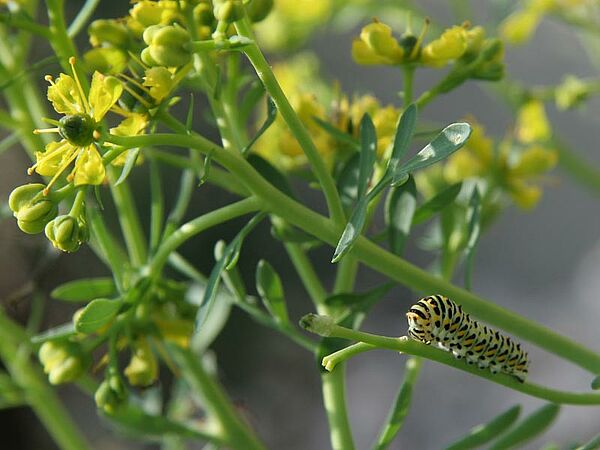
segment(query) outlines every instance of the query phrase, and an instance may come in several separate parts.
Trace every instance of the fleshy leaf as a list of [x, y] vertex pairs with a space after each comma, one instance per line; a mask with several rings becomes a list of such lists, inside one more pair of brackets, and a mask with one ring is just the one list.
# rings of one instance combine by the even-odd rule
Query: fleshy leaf
[[401, 255], [403, 251], [406, 240], [410, 232], [416, 207], [416, 186], [412, 175], [407, 182], [401, 186], [392, 188], [389, 193], [386, 201], [385, 210], [385, 222], [388, 228], [388, 236], [390, 249], [394, 254]]
[[118, 312], [122, 305], [122, 301], [100, 298], [92, 301], [86, 306], [78, 317], [75, 323], [75, 330], [82, 333], [92, 333], [112, 321]]
[[278, 274], [268, 262], [264, 260], [260, 260], [257, 266], [256, 273], [256, 288], [266, 307], [274, 318], [279, 322], [284, 323], [289, 322], [288, 314], [281, 280]]
[[84, 302], [94, 298], [105, 297], [110, 297], [116, 293], [116, 288], [113, 279], [107, 277], [105, 278], [91, 278], [81, 279], [65, 283], [53, 290], [50, 294], [52, 298], [68, 302]]
[[424, 222], [431, 218], [436, 213], [454, 201], [454, 200], [458, 195], [462, 187], [462, 183], [456, 183], [443, 190], [422, 205], [416, 210], [413, 221], [414, 224], [419, 224]]
[[560, 405], [554, 404], [546, 404], [532, 413], [510, 430], [499, 438], [490, 448], [490, 450], [497, 450], [510, 448], [514, 448], [525, 442], [530, 440], [542, 433], [556, 418], [560, 410]]

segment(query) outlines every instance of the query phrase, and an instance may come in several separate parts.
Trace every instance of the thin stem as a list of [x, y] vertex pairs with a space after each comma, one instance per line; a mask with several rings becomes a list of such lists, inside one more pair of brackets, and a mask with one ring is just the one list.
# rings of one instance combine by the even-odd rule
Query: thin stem
[[159, 165], [155, 159], [151, 157], [150, 162], [150, 180], [151, 202], [150, 238], [150, 252], [153, 253], [159, 245], [164, 211], [164, 196], [162, 190], [162, 182]]
[[[318, 334], [357, 341], [373, 346], [374, 348], [387, 349], [402, 353], [414, 355], [429, 359], [458, 369], [486, 379], [514, 390], [555, 403], [581, 405], [600, 405], [600, 393], [581, 393], [555, 390], [527, 382], [521, 383], [511, 376], [506, 374], [493, 374], [488, 370], [479, 369], [475, 366], [467, 364], [465, 360], [459, 360], [453, 357], [451, 353], [421, 343], [406, 337], [396, 338], [381, 336], [358, 331], [335, 325], [331, 319], [325, 316], [318, 316], [310, 315], [309, 319], [314, 321], [308, 325], [307, 329]], [[331, 363], [331, 359], [328, 360], [329, 367], [336, 368]], [[316, 323], [319, 330], [311, 327]], [[319, 322], [327, 324], [319, 327]]]
[[[345, 223], [345, 216], [337, 189], [334, 180], [321, 157], [310, 135], [290, 104], [273, 73], [270, 66], [258, 46], [253, 42], [243, 50], [254, 67], [266, 90], [273, 100], [278, 110], [305, 153], [317, 178], [325, 196], [331, 218], [337, 226]], [[247, 19], [235, 23], [238, 33], [242, 36], [252, 39], [252, 31]]]
[[[595, 375], [600, 373], [600, 355], [576, 342], [558, 334], [546, 327], [516, 314], [446, 281], [434, 276], [401, 258], [387, 251], [362, 236], [357, 239], [353, 251], [353, 256], [375, 270], [415, 290], [446, 295], [464, 307], [465, 311], [494, 326], [531, 342], [588, 370]], [[168, 134], [156, 134], [149, 136], [119, 137], [111, 135], [108, 139], [114, 143], [134, 148], [146, 145], [171, 145], [197, 149], [203, 152], [211, 151], [215, 159], [243, 182], [250, 191], [264, 202], [264, 208], [332, 246], [336, 245], [343, 227], [300, 204], [275, 188], [257, 172], [249, 163], [239, 156], [226, 151], [200, 136], [188, 136]]]
[[403, 98], [404, 106], [406, 107], [412, 103], [413, 97], [413, 81], [414, 77], [415, 67], [411, 65], [408, 65], [403, 68], [403, 76], [404, 80], [403, 87]]
[[97, 7], [101, 0], [86, 0], [85, 4], [82, 7], [73, 21], [68, 28], [67, 33], [70, 38], [74, 38], [84, 27], [93, 15]]
[[175, 345], [169, 345], [169, 349], [175, 361], [182, 370], [183, 376], [191, 387], [201, 395], [205, 407], [210, 416], [217, 420], [221, 428], [224, 439], [229, 442], [232, 448], [238, 450], [261, 450], [265, 448], [247, 426], [237, 415], [222, 388], [206, 371], [201, 362], [196, 355]]
[[327, 293], [314, 269], [313, 265], [304, 251], [299, 244], [288, 242], [285, 243], [285, 248], [291, 261], [295, 268], [305, 288], [318, 311], [324, 310], [323, 302], [327, 296]]
[[367, 352], [378, 348], [376, 346], [362, 342], [357, 342], [333, 353], [324, 357], [322, 361], [322, 365], [326, 370], [331, 371], [338, 365], [355, 356], [359, 354]]
[[354, 285], [357, 272], [359, 267], [358, 260], [350, 255], [348, 255], [339, 262], [334, 287], [334, 293], [338, 294], [352, 291]]
[[557, 138], [554, 139], [555, 148], [559, 156], [559, 166], [572, 178], [577, 181], [582, 185], [593, 191], [596, 195], [600, 194], [600, 169], [592, 164], [577, 153], [573, 151], [563, 142]]

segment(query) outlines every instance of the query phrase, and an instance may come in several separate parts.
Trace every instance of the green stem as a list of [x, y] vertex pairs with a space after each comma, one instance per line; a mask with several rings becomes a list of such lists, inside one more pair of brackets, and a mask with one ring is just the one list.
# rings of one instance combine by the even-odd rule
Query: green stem
[[345, 399], [345, 376], [344, 368], [341, 366], [329, 373], [323, 373], [321, 379], [324, 404], [328, 416], [331, 443], [333, 450], [352, 450], [355, 448], [350, 428]]
[[[595, 375], [600, 373], [600, 355], [572, 340], [556, 333], [552, 330], [492, 303], [466, 290], [434, 276], [401, 258], [383, 249], [361, 235], [357, 240], [353, 249], [353, 256], [375, 270], [415, 290], [446, 295], [463, 306], [466, 311], [496, 327], [529, 341], [588, 370]], [[332, 246], [336, 245], [343, 227], [298, 203], [275, 188], [266, 180], [246, 161], [238, 155], [226, 151], [200, 136], [192, 135], [155, 134], [150, 136], [120, 137], [110, 135], [109, 140], [117, 144], [134, 148], [149, 145], [167, 145], [198, 149], [203, 152], [212, 152], [215, 159], [233, 174], [237, 176], [255, 196], [262, 200], [266, 209]]]
[[211, 227], [240, 216], [259, 210], [262, 206], [262, 202], [253, 196], [210, 212], [184, 224], [172, 233], [160, 246], [150, 264], [150, 272], [155, 278], [159, 274], [171, 253], [191, 237]]
[[68, 28], [67, 33], [70, 38], [74, 38], [84, 27], [93, 15], [97, 7], [101, 0], [86, 0], [85, 4], [84, 4], [71, 24]]
[[[252, 43], [243, 50], [254, 67], [266, 90], [273, 100], [279, 112], [305, 153], [311, 165], [313, 171], [323, 191], [328, 207], [331, 219], [340, 227], [345, 221], [345, 216], [335, 182], [320, 155], [310, 135], [290, 104], [273, 73], [269, 64], [256, 44]], [[252, 31], [247, 19], [234, 23], [239, 35], [252, 39]]]
[[413, 99], [413, 81], [414, 77], [415, 67], [411, 65], [407, 65], [403, 67], [403, 75], [404, 79], [403, 88], [403, 98], [404, 106], [406, 107], [412, 103]]
[[310, 260], [300, 245], [295, 243], [287, 242], [286, 241], [285, 246], [287, 253], [312, 301], [318, 311], [324, 310], [325, 312], [323, 303], [327, 295], [327, 293], [314, 269]]
[[162, 191], [162, 183], [159, 165], [155, 159], [151, 157], [150, 162], [150, 180], [151, 202], [150, 240], [150, 244], [149, 245], [151, 254], [155, 251], [159, 244], [163, 219], [164, 209], [164, 197]]
[[358, 260], [350, 255], [348, 255], [339, 262], [334, 287], [334, 293], [338, 294], [352, 291], [359, 266]]
[[[467, 364], [465, 360], [460, 360], [453, 357], [451, 353], [421, 343], [406, 337], [396, 338], [381, 336], [354, 330], [334, 324], [332, 319], [326, 316], [309, 315], [303, 319], [308, 330], [321, 335], [357, 341], [370, 345], [374, 348], [387, 349], [397, 352], [419, 356], [456, 368], [520, 392], [555, 403], [579, 405], [600, 405], [600, 393], [581, 393], [555, 390], [527, 382], [521, 383], [511, 376], [506, 374], [493, 374], [488, 370], [479, 369], [475, 366]], [[326, 361], [328, 369], [335, 371], [335, 366], [331, 358]]]
[[237, 415], [219, 384], [209, 376], [198, 357], [188, 351], [174, 345], [169, 345], [169, 349], [175, 361], [182, 370], [182, 375], [193, 390], [201, 395], [208, 414], [218, 421], [222, 429], [223, 436], [234, 450], [261, 450], [265, 448], [251, 431]]
[[57, 444], [62, 450], [85, 450], [90, 448], [84, 437], [75, 426], [72, 420], [45, 379], [44, 375], [30, 361], [30, 350], [28, 346], [28, 336], [20, 326], [7, 317], [2, 309], [0, 309], [0, 355], [13, 380], [24, 390], [27, 401]]
[[563, 142], [556, 137], [553, 141], [559, 156], [559, 165], [564, 171], [574, 179], [591, 190], [597, 195], [600, 194], [600, 169], [596, 167], [577, 153], [573, 151]]

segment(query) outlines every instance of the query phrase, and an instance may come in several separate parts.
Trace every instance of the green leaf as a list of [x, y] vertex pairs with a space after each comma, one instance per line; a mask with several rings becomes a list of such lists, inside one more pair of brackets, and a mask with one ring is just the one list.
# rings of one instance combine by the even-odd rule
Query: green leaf
[[357, 188], [357, 198], [360, 199], [365, 196], [369, 187], [369, 183], [374, 170], [374, 166], [376, 158], [377, 146], [377, 139], [375, 127], [370, 116], [368, 114], [364, 114], [361, 120], [360, 127], [360, 141], [361, 145], [359, 165], [359, 174]]
[[188, 135], [192, 132], [193, 123], [194, 101], [194, 97], [193, 93], [190, 93], [190, 98], [188, 106], [188, 109], [186, 117], [186, 121], [185, 125]]
[[359, 201], [348, 222], [337, 245], [331, 262], [334, 263], [338, 262], [352, 247], [357, 238], [359, 237], [366, 220], [367, 209], [368, 205], [368, 197], [363, 197]]
[[[240, 301], [245, 301], [245, 300], [247, 294], [245, 286], [238, 269], [236, 266], [231, 267], [227, 266], [225, 270], [221, 272], [222, 278], [230, 292]], [[225, 241], [221, 240], [215, 244], [214, 252], [215, 260], [218, 261], [223, 257], [226, 247]]]
[[415, 212], [413, 220], [413, 224], [417, 225], [428, 220], [441, 210], [454, 201], [458, 195], [462, 187], [462, 183], [456, 183], [443, 190], [419, 207]]
[[360, 149], [360, 144], [354, 137], [347, 133], [339, 129], [330, 123], [315, 116], [313, 116], [313, 120], [326, 132], [332, 137], [340, 142], [347, 144], [353, 149], [359, 151]]
[[295, 198], [294, 194], [286, 176], [266, 160], [252, 152], [248, 157], [247, 160], [253, 167], [257, 171], [276, 188], [290, 197]]
[[296, 227], [293, 226], [283, 219], [277, 216], [271, 216], [271, 224], [272, 222], [271, 232], [272, 236], [281, 241], [302, 244], [314, 244], [320, 242], [313, 236]]
[[363, 293], [346, 293], [336, 294], [326, 298], [324, 302], [328, 307], [337, 310], [334, 314], [336, 323], [340, 323], [353, 315], [361, 314], [366, 314], [374, 304], [376, 304], [395, 284], [391, 282], [389, 282]]
[[385, 209], [385, 221], [388, 231], [388, 238], [391, 252], [398, 255], [402, 254], [406, 240], [410, 232], [414, 214], [416, 207], [416, 187], [414, 179], [411, 175], [409, 179], [405, 184], [398, 187], [394, 187], [390, 190], [386, 200]]
[[591, 388], [595, 390], [596, 390], [600, 389], [600, 375], [599, 375], [595, 377], [591, 384]]
[[521, 411], [521, 407], [516, 405], [486, 423], [478, 425], [470, 430], [466, 435], [460, 438], [448, 446], [445, 450], [464, 450], [476, 448], [485, 444], [499, 435], [511, 426], [517, 419]]
[[26, 405], [27, 401], [25, 393], [23, 390], [6, 372], [2, 371], [0, 374], [0, 410], [15, 407]]
[[117, 314], [122, 305], [121, 300], [99, 298], [92, 301], [86, 306], [78, 317], [75, 326], [76, 331], [87, 334], [92, 333], [112, 321]]
[[50, 294], [52, 298], [63, 301], [70, 302], [85, 302], [91, 299], [101, 297], [113, 297], [116, 293], [116, 288], [112, 279], [107, 277], [91, 278], [75, 280], [61, 285], [54, 289]]
[[472, 287], [472, 275], [475, 250], [480, 234], [480, 224], [481, 200], [477, 186], [474, 186], [473, 192], [470, 199], [466, 215], [467, 227], [467, 241], [465, 249], [465, 288], [470, 291]]
[[135, 149], [131, 149], [127, 151], [126, 159], [122, 170], [120, 175], [118, 179], [114, 184], [115, 187], [123, 183], [128, 177], [136, 163], [139, 153], [140, 155], [141, 149], [136, 147]]
[[208, 179], [210, 172], [210, 171], [212, 164], [212, 155], [213, 157], [212, 150], [205, 155], [204, 161], [202, 165], [202, 173], [197, 174], [199, 178], [198, 185], [199, 186], [203, 185]]
[[386, 171], [392, 174], [397, 171], [400, 166], [400, 162], [406, 153], [412, 140], [416, 126], [417, 114], [417, 108], [415, 104], [410, 104], [403, 113], [399, 120], [394, 140], [392, 152]]
[[196, 329], [201, 329], [209, 313], [216, 296], [218, 286], [219, 286], [222, 272], [228, 267], [230, 268], [234, 266], [240, 251], [244, 239], [257, 224], [264, 219], [265, 213], [259, 213], [252, 218], [240, 231], [230, 243], [224, 249], [222, 258], [218, 260], [212, 270], [201, 302], [196, 317]]
[[463, 146], [469, 137], [472, 129], [468, 123], [453, 123], [445, 128], [439, 135], [412, 158], [405, 163], [399, 166], [391, 173], [392, 177], [392, 184], [396, 184], [405, 177], [406, 174], [422, 169], [437, 162], [446, 158]]
[[272, 124], [275, 120], [277, 115], [277, 108], [273, 99], [269, 96], [267, 96], [267, 116], [264, 122], [255, 135], [241, 151], [242, 155], [246, 155], [250, 150], [251, 148], [256, 142]]
[[32, 337], [31, 337], [30, 341], [34, 344], [42, 343], [48, 341], [61, 340], [66, 339], [74, 335], [75, 335], [75, 325], [71, 322], [66, 323], [49, 329]]
[[598, 434], [587, 443], [586, 444], [582, 446], [577, 448], [577, 450], [596, 450], [600, 448], [600, 434]]
[[490, 448], [490, 450], [503, 450], [513, 448], [541, 434], [546, 428], [550, 426], [557, 416], [560, 410], [560, 405], [554, 404], [547, 404], [535, 411], [498, 439]]
[[349, 211], [355, 203], [358, 197], [358, 185], [360, 165], [360, 154], [356, 153], [346, 160], [341, 169], [337, 178], [337, 186], [340, 196], [340, 198], [345, 209]]
[[413, 388], [418, 376], [422, 362], [420, 358], [416, 357], [409, 357], [406, 363], [406, 368], [404, 380], [400, 388], [393, 404], [389, 412], [388, 417], [384, 426], [381, 430], [376, 444], [372, 450], [385, 450], [390, 444], [399, 431], [409, 410], [411, 404]]
[[273, 317], [280, 323], [289, 323], [289, 318], [282, 283], [280, 277], [270, 264], [264, 260], [260, 260], [257, 266], [256, 273], [256, 285], [257, 291], [261, 298], [265, 306]]

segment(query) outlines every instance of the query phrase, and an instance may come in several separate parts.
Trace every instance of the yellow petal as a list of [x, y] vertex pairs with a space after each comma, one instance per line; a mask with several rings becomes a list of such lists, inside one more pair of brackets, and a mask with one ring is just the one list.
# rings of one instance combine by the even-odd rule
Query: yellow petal
[[150, 95], [159, 102], [166, 98], [175, 86], [176, 82], [172, 72], [165, 67], [153, 67], [145, 71], [144, 86], [150, 87]]
[[52, 85], [48, 87], [47, 96], [48, 100], [52, 103], [53, 107], [58, 113], [65, 114], [77, 114], [84, 113], [85, 110], [81, 102], [76, 84], [72, 77], [65, 74], [61, 74]]
[[65, 140], [58, 142], [51, 142], [45, 146], [45, 152], [36, 152], [35, 156], [37, 161], [35, 169], [37, 173], [43, 176], [54, 176], [60, 167], [70, 156], [75, 149], [75, 147], [70, 144]]
[[542, 190], [537, 186], [529, 185], [520, 180], [517, 179], [510, 182], [509, 188], [509, 192], [516, 205], [523, 209], [533, 209], [539, 201], [542, 195]]
[[101, 157], [96, 149], [93, 145], [91, 145], [82, 149], [75, 163], [74, 176], [74, 182], [75, 186], [89, 184], [94, 185], [98, 185], [103, 182], [105, 175], [105, 169]]
[[516, 128], [517, 138], [524, 143], [529, 143], [548, 140], [551, 136], [551, 129], [545, 111], [543, 103], [538, 100], [530, 100], [521, 107], [518, 113]]
[[354, 60], [357, 64], [367, 65], [387, 64], [387, 59], [376, 54], [368, 47], [366, 43], [359, 39], [355, 39], [352, 44], [352, 56]]
[[108, 111], [116, 102], [119, 98], [123, 90], [123, 87], [120, 81], [114, 77], [101, 75], [101, 73], [96, 71], [93, 75], [89, 97], [89, 102], [92, 109], [93, 118], [97, 122], [101, 120]]
[[548, 149], [538, 145], [529, 148], [522, 153], [518, 162], [511, 170], [512, 175], [528, 177], [542, 174], [554, 168], [558, 161], [558, 155], [556, 151], [552, 149]]
[[523, 43], [529, 40], [534, 33], [541, 19], [540, 13], [535, 10], [524, 9], [516, 12], [507, 17], [499, 28], [500, 35], [509, 43], [514, 45]]
[[445, 65], [448, 61], [459, 58], [467, 50], [468, 42], [468, 37], [467, 32], [463, 26], [455, 26], [444, 31], [440, 37], [427, 45], [422, 52], [422, 59], [425, 64], [436, 66]]

